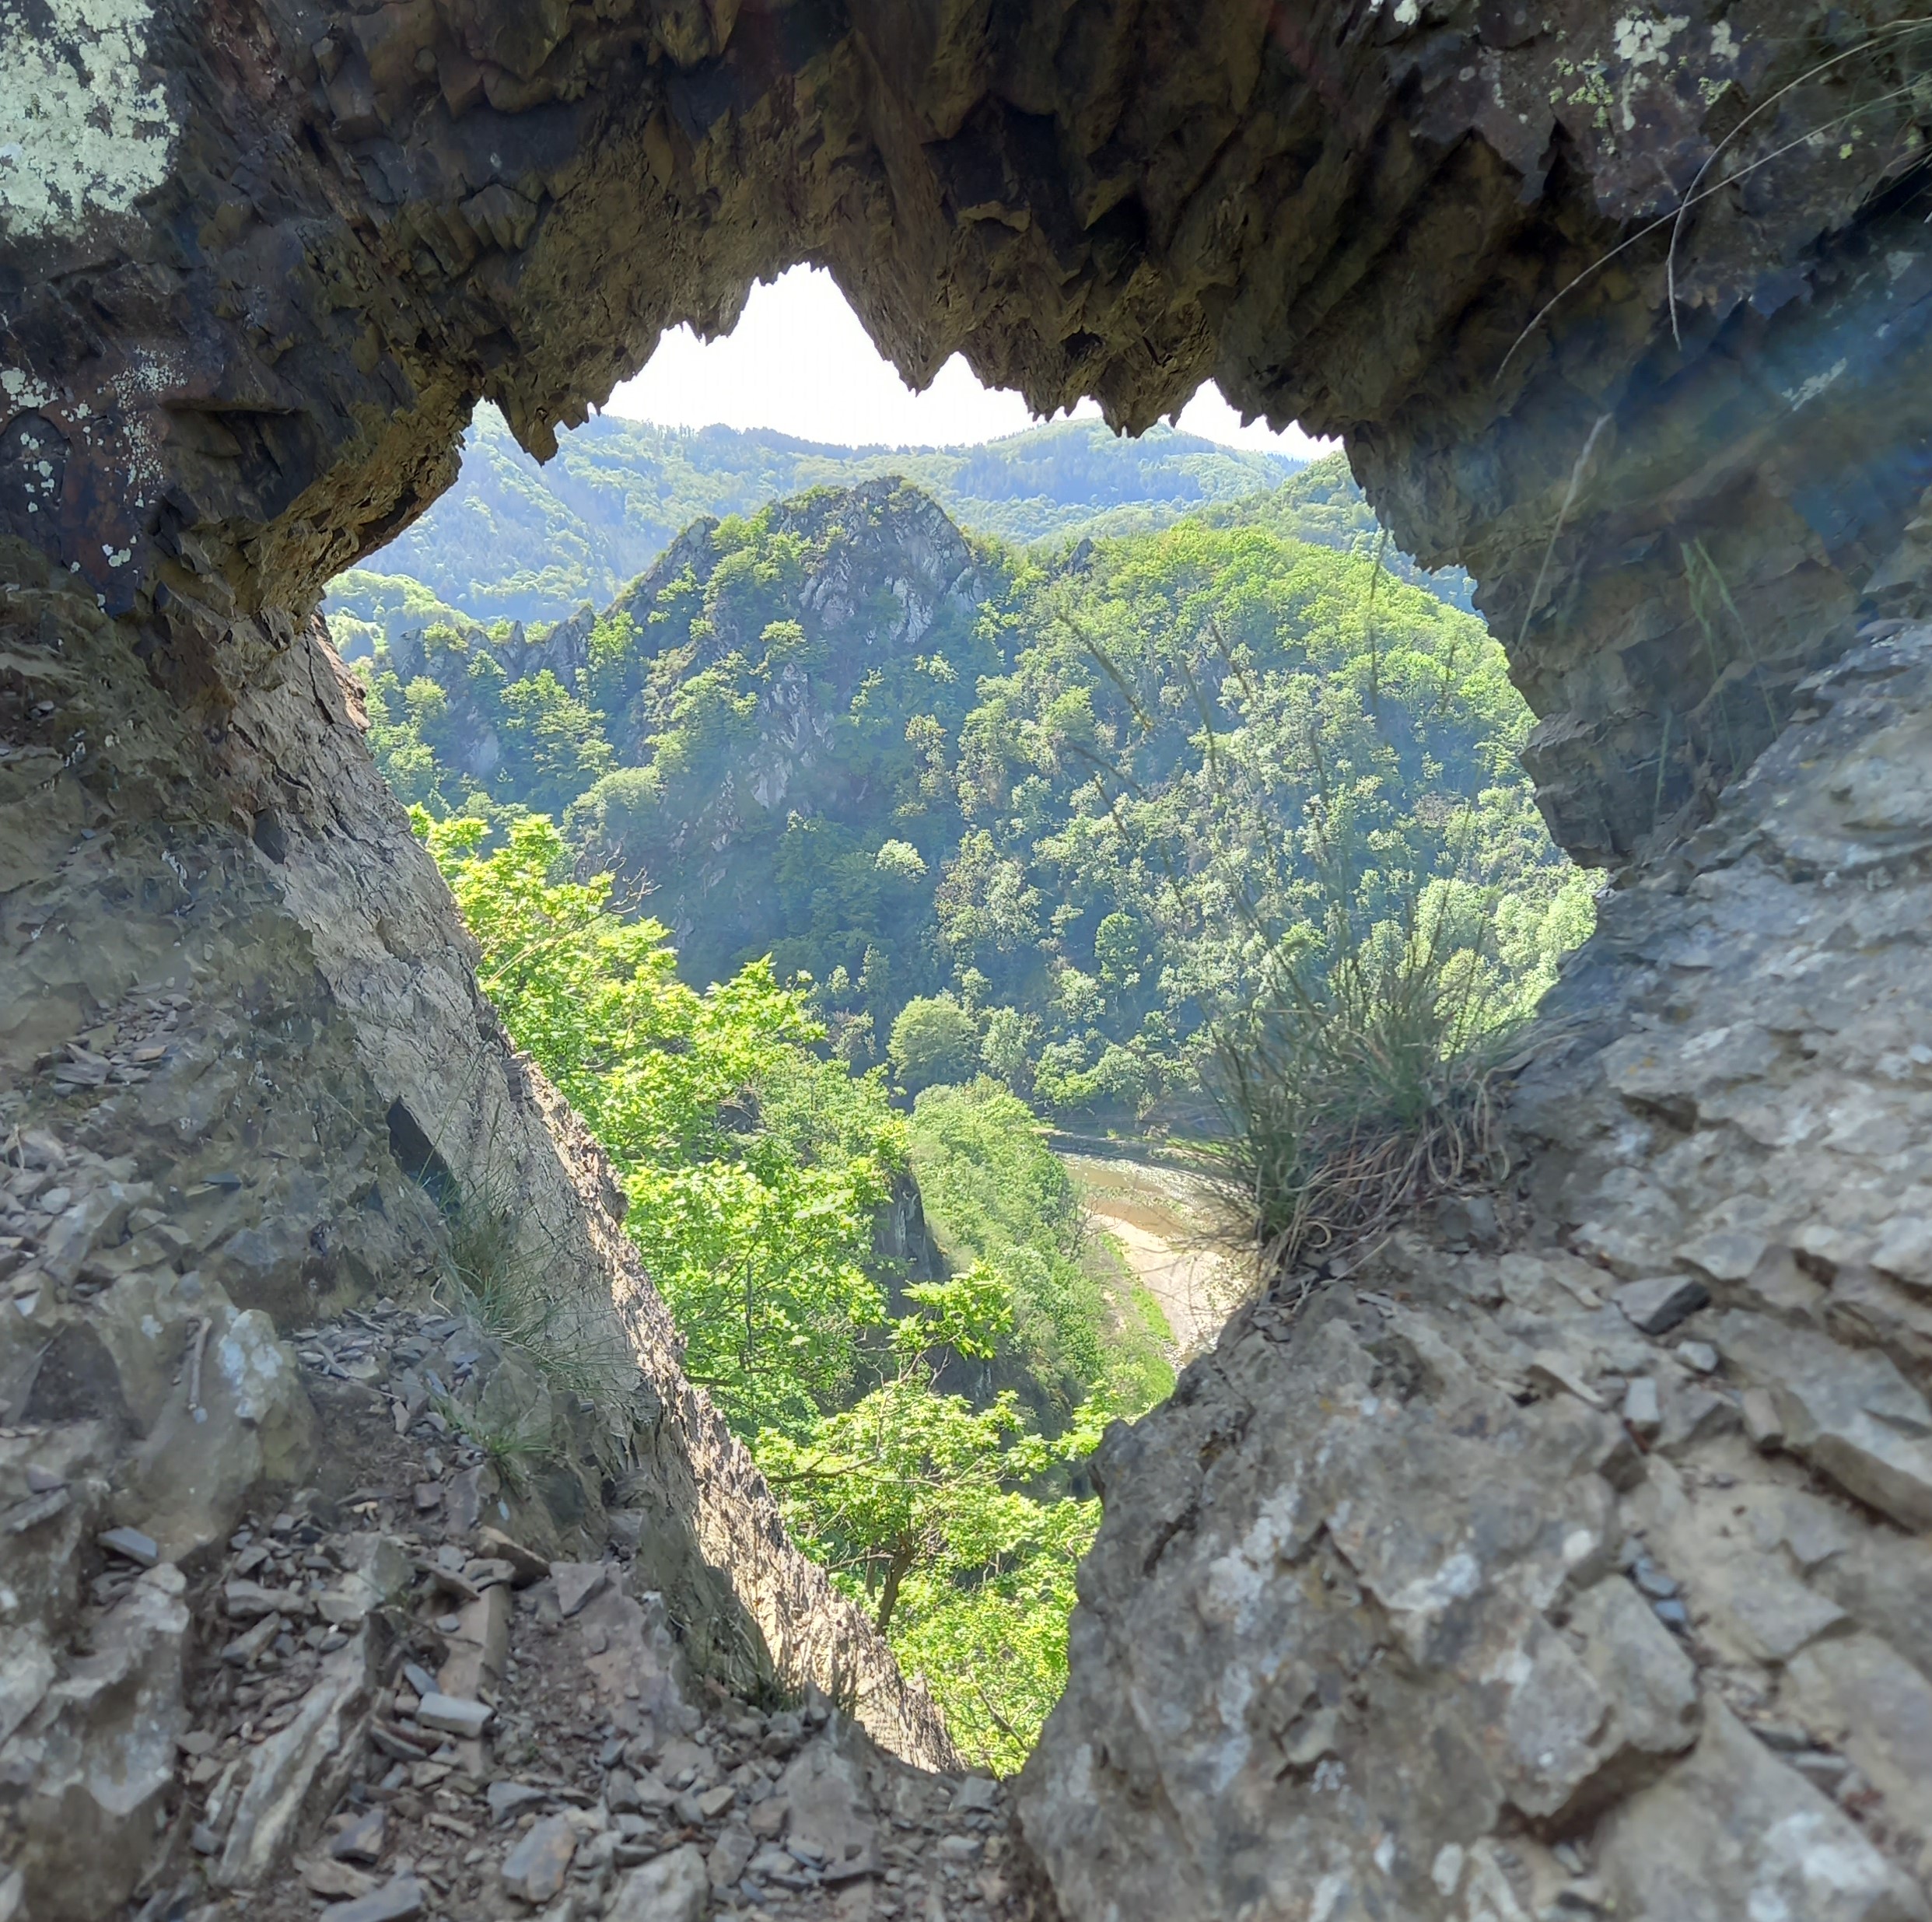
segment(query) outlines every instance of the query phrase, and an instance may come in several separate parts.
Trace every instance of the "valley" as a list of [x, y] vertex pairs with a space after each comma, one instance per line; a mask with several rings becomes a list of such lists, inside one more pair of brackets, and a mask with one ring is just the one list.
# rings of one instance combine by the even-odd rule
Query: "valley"
[[[374, 757], [454, 889], [504, 1022], [611, 1154], [627, 1199], [626, 1228], [688, 1343], [685, 1364], [771, 1478], [793, 1532], [929, 1686], [962, 1754], [996, 1769], [1018, 1766], [1062, 1685], [1073, 1567], [1097, 1518], [1084, 1462], [1107, 1424], [1153, 1408], [1255, 1286], [1253, 1240], [1213, 1190], [1219, 1058], [1339, 912], [1366, 942], [1401, 951], [1405, 915], [1454, 943], [1486, 1022], [1507, 1024], [1535, 1003], [1591, 922], [1589, 886], [1551, 847], [1514, 758], [1528, 720], [1459, 576], [1434, 579], [1391, 554], [1339, 457], [1300, 469], [1160, 432], [1133, 443], [1069, 422], [976, 448], [893, 455], [594, 422], [539, 471], [485, 412], [472, 432], [461, 481], [415, 530], [331, 589], [331, 630], [363, 691]], [[927, 1240], [882, 1256], [877, 1223], [901, 1219], [909, 1189]], [[529, 1287], [510, 1277], [497, 1311], [544, 1326]], [[701, 502], [713, 508], [673, 532], [649, 514]], [[628, 559], [637, 573], [573, 610], [565, 591], [602, 590]]]

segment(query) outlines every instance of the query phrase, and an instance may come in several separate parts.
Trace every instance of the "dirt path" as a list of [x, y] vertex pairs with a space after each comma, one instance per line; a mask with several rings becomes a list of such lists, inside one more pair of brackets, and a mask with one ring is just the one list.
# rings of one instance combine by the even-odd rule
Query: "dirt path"
[[1137, 1278], [1159, 1305], [1174, 1336], [1178, 1357], [1183, 1361], [1211, 1346], [1239, 1293], [1239, 1277], [1227, 1258], [1203, 1240], [1207, 1219], [1205, 1194], [1196, 1178], [1146, 1163], [1104, 1157], [1070, 1154], [1062, 1157], [1080, 1190], [1092, 1222], [1115, 1238]]

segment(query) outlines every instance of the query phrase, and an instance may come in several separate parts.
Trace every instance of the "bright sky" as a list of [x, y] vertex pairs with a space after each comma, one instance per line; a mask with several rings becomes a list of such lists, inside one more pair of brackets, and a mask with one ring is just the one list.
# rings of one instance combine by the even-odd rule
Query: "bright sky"
[[[706, 344], [684, 327], [664, 337], [644, 371], [612, 394], [607, 412], [667, 425], [773, 429], [803, 439], [844, 445], [943, 446], [979, 443], [1017, 432], [1035, 423], [1018, 393], [982, 387], [961, 357], [954, 355], [924, 394], [914, 394], [876, 348], [828, 272], [802, 266], [753, 289], [737, 328], [726, 338]], [[1312, 458], [1328, 448], [1294, 429], [1277, 436], [1259, 421], [1248, 427], [1211, 384], [1199, 390], [1179, 416], [1180, 429], [1223, 443]], [[1095, 405], [1083, 402], [1076, 415], [1097, 418]]]

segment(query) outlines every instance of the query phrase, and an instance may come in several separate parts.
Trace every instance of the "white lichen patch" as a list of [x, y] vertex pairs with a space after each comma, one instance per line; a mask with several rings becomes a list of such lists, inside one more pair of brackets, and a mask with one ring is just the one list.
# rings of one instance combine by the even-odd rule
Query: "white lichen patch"
[[58, 397], [55, 390], [24, 369], [0, 366], [0, 426], [4, 426], [17, 412], [44, 407]]
[[163, 88], [144, 84], [142, 70], [153, 12], [149, 0], [48, 0], [30, 22], [21, 0], [0, 0], [0, 231], [16, 238], [79, 232], [93, 215], [124, 212], [166, 178], [175, 135]]
[[1615, 22], [1612, 42], [1615, 58], [1625, 70], [1619, 102], [1622, 129], [1627, 134], [1637, 125], [1634, 95], [1644, 81], [1644, 69], [1667, 68], [1670, 59], [1668, 44], [1689, 26], [1688, 16], [1631, 14]]

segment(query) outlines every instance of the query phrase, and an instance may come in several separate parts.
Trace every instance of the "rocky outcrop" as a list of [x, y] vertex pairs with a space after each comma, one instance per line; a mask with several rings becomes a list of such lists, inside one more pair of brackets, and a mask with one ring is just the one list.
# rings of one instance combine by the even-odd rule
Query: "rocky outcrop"
[[[439, 880], [363, 752], [352, 702], [314, 623], [238, 621], [223, 643], [243, 665], [187, 718], [126, 649], [127, 632], [79, 595], [17, 587], [0, 619], [6, 888], [0, 902], [0, 1521], [5, 1531], [0, 1625], [0, 1857], [19, 1867], [37, 1917], [70, 1885], [78, 1916], [109, 1913], [145, 1865], [180, 1707], [180, 1665], [204, 1658], [166, 1585], [218, 1552], [242, 1513], [305, 1481], [327, 1450], [289, 1341], [296, 1328], [383, 1295], [456, 1301], [449, 1258], [450, 1219], [480, 1206], [515, 1224], [511, 1238], [565, 1307], [562, 1334], [598, 1363], [596, 1396], [539, 1378], [476, 1420], [553, 1465], [536, 1475], [525, 1532], [553, 1553], [596, 1552], [612, 1495], [649, 1516], [641, 1556], [695, 1664], [741, 1690], [815, 1683], [855, 1709], [886, 1745], [926, 1763], [950, 1753], [930, 1702], [903, 1682], [881, 1639], [786, 1542], [775, 1504], [744, 1451], [679, 1371], [680, 1344], [619, 1226], [612, 1171], [572, 1115], [509, 1046], [475, 987], [470, 947]], [[147, 1540], [154, 1577], [92, 1630], [84, 1620], [106, 1532], [119, 1526]]]
[[431, 1912], [480, 1918], [598, 1913], [637, 1922], [695, 1922], [711, 1907], [780, 1903], [800, 1917], [853, 1922], [879, 1887], [922, 1910], [929, 1896], [968, 1896], [990, 1922], [1023, 1922], [1030, 1906], [1011, 1871], [1003, 1791], [987, 1778], [932, 1773], [884, 1752], [817, 1690], [786, 1708], [754, 1684], [749, 1701], [670, 1616], [652, 1507], [598, 1508], [560, 1553], [551, 1481], [575, 1459], [502, 1449], [492, 1419], [514, 1406], [527, 1420], [541, 1392], [528, 1366], [473, 1319], [377, 1302], [300, 1329], [291, 1374], [317, 1412], [316, 1458], [186, 1572], [155, 1540], [128, 1528], [104, 1535], [78, 1617], [91, 1652], [26, 1709], [1, 1763], [16, 1787], [23, 1759], [34, 1770], [35, 1798], [0, 1870], [0, 1913], [80, 1922], [116, 1913], [131, 1885], [146, 1914], [310, 1922], [322, 1900], [333, 1922], [401, 1922]]
[[1560, 838], [1587, 859], [1615, 862], [1709, 802], [1775, 733], [1795, 681], [1917, 590], [1926, 299], [1932, 272], [1913, 200], [1925, 33], [1909, 19], [1769, 0], [1745, 14], [1349, 3], [1288, 12], [1235, 0], [1183, 17], [1118, 0], [1086, 8], [616, 3], [505, 11], [474, 0], [353, 8], [271, 0], [208, 11], [168, 0], [27, 14], [10, 0], [4, 97], [18, 104], [0, 231], [5, 369], [0, 397], [0, 513], [9, 531], [149, 628], [150, 666], [191, 689], [226, 602], [301, 610], [331, 572], [381, 543], [451, 478], [457, 430], [481, 394], [541, 453], [680, 320], [728, 326], [751, 278], [805, 257], [829, 263], [908, 377], [927, 378], [954, 348], [1045, 408], [1094, 393], [1122, 425], [1144, 425], [1213, 376], [1240, 405], [1342, 436], [1379, 509], [1425, 560], [1468, 564], [1544, 723], [1529, 756]]
[[[458, 431], [481, 395], [541, 453], [679, 319], [725, 327], [753, 276], [807, 257], [829, 264], [908, 374], [924, 379], [956, 348], [1044, 407], [1095, 393], [1119, 423], [1143, 425], [1213, 375], [1239, 404], [1335, 433], [1406, 547], [1468, 566], [1541, 721], [1528, 758], [1564, 844], [1605, 863], [1696, 839], [1618, 898], [1569, 995], [1573, 1042], [1526, 1078], [1521, 1121], [1541, 1135], [1522, 1246], [1363, 1276], [1297, 1318], [1258, 1310], [1103, 1466], [1110, 1510], [1077, 1632], [1074, 1682], [1025, 1788], [1026, 1827], [1072, 1915], [1283, 1913], [1782, 1913], [1881, 1922], [1923, 1915], [1921, 1528], [1927, 1448], [1916, 954], [1926, 776], [1914, 628], [1923, 571], [1927, 257], [1919, 207], [1923, 23], [1791, 0], [1683, 13], [1458, 4], [1019, 5], [263, 0], [0, 0], [0, 1123], [8, 1144], [7, 1518], [3, 1858], [65, 1889], [61, 1811], [90, 1833], [152, 1820], [181, 1644], [177, 1574], [231, 1526], [243, 1492], [305, 1471], [282, 1336], [320, 1315], [433, 1280], [446, 1238], [436, 1196], [495, 1195], [635, 1367], [551, 1521], [581, 1529], [619, 1465], [649, 1492], [667, 1598], [745, 1630], [782, 1674], [854, 1675], [872, 1725], [912, 1754], [943, 1742], [879, 1645], [786, 1546], [767, 1490], [679, 1371], [672, 1332], [609, 1212], [607, 1172], [481, 1003], [449, 901], [373, 776], [309, 610], [324, 579], [405, 523], [450, 476]], [[74, 1638], [84, 1530], [219, 1419], [225, 1448], [189, 1475], [151, 1574], [119, 1585], [91, 1647]], [[127, 1891], [119, 1843], [86, 1862], [90, 1913]], [[632, 1907], [690, 1903], [673, 1867]]]
[[1360, 1273], [1240, 1315], [1164, 1410], [1110, 1438], [1097, 1463], [1107, 1518], [1080, 1578], [1069, 1686], [1021, 1781], [1020, 1814], [1070, 1922], [1146, 1914], [1676, 1918], [1761, 1913], [1890, 1922], [1932, 1914], [1932, 1650], [1920, 1604], [1932, 1578], [1932, 1311], [1923, 1221], [1932, 1012], [1923, 957], [1931, 919], [1932, 627], [1866, 643], [1801, 692], [1801, 719], [1671, 866], [1605, 901], [1601, 929], [1552, 998], [1511, 1112], [1530, 1155], [1511, 1221], [1446, 1213], [1447, 1232], [1409, 1229]]

